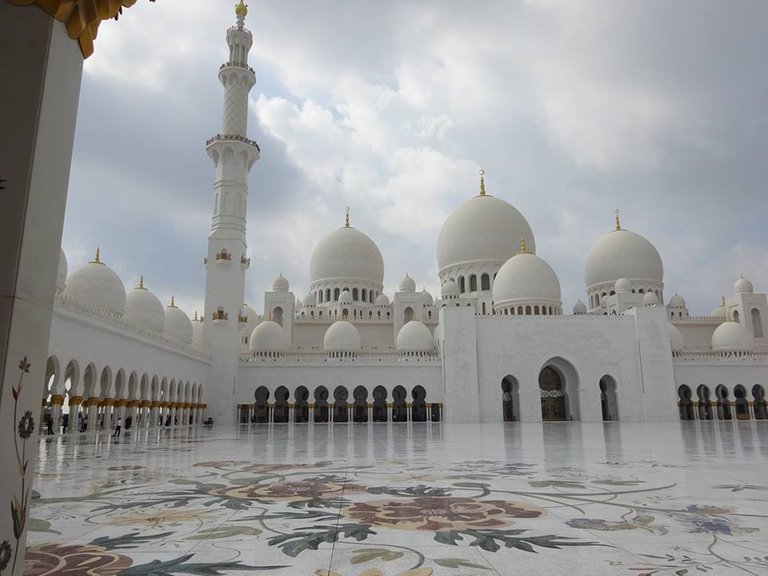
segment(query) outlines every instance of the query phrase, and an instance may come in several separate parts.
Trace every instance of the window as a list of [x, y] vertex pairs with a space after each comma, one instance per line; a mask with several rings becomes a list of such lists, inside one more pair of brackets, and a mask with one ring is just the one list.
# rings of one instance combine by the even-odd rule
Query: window
[[481, 290], [490, 290], [490, 278], [488, 274], [484, 272], [481, 277]]
[[477, 279], [476, 275], [472, 274], [469, 278], [470, 284], [470, 292], [476, 292], [477, 290]]
[[339, 288], [335, 288], [334, 291], [334, 301], [338, 301], [340, 293], [340, 289]]
[[753, 327], [753, 333], [755, 338], [763, 338], [763, 329], [760, 311], [756, 308], [751, 309], [751, 315]]
[[358, 292], [358, 288], [353, 288], [352, 293], [353, 301], [358, 301], [359, 294]]
[[465, 278], [462, 276], [460, 276], [459, 279], [459, 289], [460, 293], [465, 293]]

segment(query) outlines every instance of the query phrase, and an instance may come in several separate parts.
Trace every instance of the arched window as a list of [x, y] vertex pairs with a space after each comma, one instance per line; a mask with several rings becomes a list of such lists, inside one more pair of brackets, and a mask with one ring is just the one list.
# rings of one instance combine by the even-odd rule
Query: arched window
[[524, 314], [523, 313], [523, 309], [522, 306], [518, 306], [517, 310], [517, 314], [520, 315]]
[[534, 307], [534, 315], [539, 315], [539, 307], [540, 306], [536, 305]]
[[412, 320], [413, 320], [414, 312], [412, 308], [411, 307], [407, 307], [404, 311], [404, 323], [406, 323]]
[[334, 291], [334, 301], [338, 301], [340, 293], [340, 289], [339, 288], [335, 288]]
[[760, 311], [756, 308], [751, 309], [751, 316], [753, 327], [753, 333], [755, 338], [763, 338], [763, 329]]
[[475, 274], [471, 274], [469, 278], [470, 287], [469, 290], [471, 292], [476, 292], [477, 290], [477, 278]]
[[532, 314], [532, 310], [530, 305], [525, 307], [525, 313], [526, 315], [530, 315]]
[[739, 314], [737, 310], [734, 310], [733, 315], [733, 321], [737, 323], [739, 322]]
[[484, 272], [481, 277], [481, 290], [490, 290], [490, 278], [488, 274]]
[[368, 302], [367, 291], [366, 287], [361, 290], [361, 300], [364, 302]]
[[486, 313], [486, 304], [484, 301], [482, 304], [482, 314], [485, 315]]
[[459, 279], [459, 289], [460, 293], [465, 293], [465, 278], [462, 276], [460, 276]]
[[359, 294], [358, 289], [359, 288], [353, 288], [352, 293], [353, 301], [358, 301]]
[[273, 320], [277, 323], [282, 326], [283, 322], [283, 309], [278, 306], [273, 309], [272, 314], [272, 320]]
[[331, 298], [331, 292], [330, 288], [327, 288], [325, 294], [325, 300], [326, 302], [330, 302]]

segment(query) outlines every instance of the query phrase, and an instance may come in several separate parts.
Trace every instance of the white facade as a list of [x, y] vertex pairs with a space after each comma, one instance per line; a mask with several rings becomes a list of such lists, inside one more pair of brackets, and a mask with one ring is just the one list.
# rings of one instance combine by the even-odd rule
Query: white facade
[[193, 321], [173, 303], [164, 308], [143, 284], [126, 291], [121, 280], [99, 258], [68, 275], [65, 257], [60, 261], [46, 385], [56, 420], [62, 408], [86, 406], [92, 420], [130, 416], [142, 426], [197, 422], [210, 416], [217, 422], [475, 421], [608, 420], [651, 421], [696, 418], [767, 418], [764, 387], [768, 385], [768, 298], [743, 277], [736, 281], [733, 292], [710, 316], [692, 316], [679, 294], [664, 305], [663, 263], [657, 249], [641, 235], [622, 228], [617, 215], [615, 229], [598, 240], [585, 259], [586, 304], [578, 302], [572, 315], [563, 315], [558, 275], [535, 250], [534, 235], [524, 216], [506, 201], [488, 194], [481, 177], [480, 192], [455, 209], [443, 225], [436, 248], [442, 293], [435, 299], [406, 274], [394, 295], [383, 294], [385, 265], [375, 241], [352, 225], [348, 211], [342, 226], [319, 239], [310, 260], [310, 284], [296, 294], [281, 272], [266, 293], [261, 316], [243, 301], [247, 268], [246, 221], [247, 175], [259, 157], [259, 147], [247, 137], [248, 94], [256, 78], [246, 59], [253, 40], [244, 25], [245, 6], [239, 5], [237, 24], [226, 32], [230, 55], [218, 74], [224, 89], [223, 128], [205, 147], [214, 164], [212, 225], [208, 238], [204, 315]]

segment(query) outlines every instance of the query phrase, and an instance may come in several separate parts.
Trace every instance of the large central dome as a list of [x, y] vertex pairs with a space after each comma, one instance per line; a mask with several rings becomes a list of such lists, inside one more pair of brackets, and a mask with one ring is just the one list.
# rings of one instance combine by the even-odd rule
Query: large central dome
[[345, 225], [324, 237], [318, 244], [311, 257], [310, 264], [310, 282], [342, 280], [356, 280], [369, 281], [380, 285], [383, 281], [384, 273], [384, 265], [382, 255], [375, 243], [365, 234], [350, 226]]
[[451, 267], [476, 262], [496, 263], [500, 266], [517, 253], [521, 240], [524, 240], [529, 252], [535, 253], [535, 243], [532, 231], [524, 216], [512, 205], [498, 198], [485, 194], [483, 186], [479, 195], [465, 202], [454, 211], [443, 224], [438, 238], [437, 253], [439, 271], [442, 272]]

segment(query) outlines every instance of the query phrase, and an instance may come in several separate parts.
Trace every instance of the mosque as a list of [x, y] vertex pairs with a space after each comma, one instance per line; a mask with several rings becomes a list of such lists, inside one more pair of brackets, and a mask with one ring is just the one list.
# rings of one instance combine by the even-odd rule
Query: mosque
[[214, 165], [213, 212], [208, 244], [204, 314], [191, 318], [172, 301], [165, 307], [143, 283], [127, 288], [98, 251], [92, 261], [68, 275], [65, 253], [61, 252], [45, 381], [46, 403], [57, 426], [68, 412], [70, 424], [82, 413], [94, 424], [129, 418], [133, 427], [198, 425], [209, 418], [218, 423], [477, 422], [576, 420], [668, 421], [678, 419], [768, 419], [765, 391], [768, 379], [768, 298], [743, 277], [735, 281], [732, 294], [707, 316], [690, 316], [684, 299], [676, 294], [666, 301], [662, 261], [655, 247], [641, 235], [623, 228], [617, 213], [614, 228], [595, 242], [585, 262], [586, 303], [579, 300], [570, 313], [563, 312], [560, 283], [554, 270], [536, 252], [535, 236], [524, 216], [507, 201], [486, 192], [484, 180], [444, 222], [437, 243], [440, 295], [416, 290], [416, 282], [406, 274], [394, 295], [383, 293], [384, 262], [375, 241], [352, 224], [348, 210], [343, 224], [316, 242], [310, 264], [310, 284], [297, 295], [281, 273], [264, 295], [263, 316], [244, 303], [246, 272], [250, 266], [246, 241], [247, 175], [261, 155], [257, 143], [247, 137], [248, 95], [257, 78], [247, 59], [253, 38], [244, 25], [247, 8], [239, 3], [236, 24], [225, 32], [230, 56], [217, 73], [224, 88], [223, 130], [206, 142], [206, 150]]

